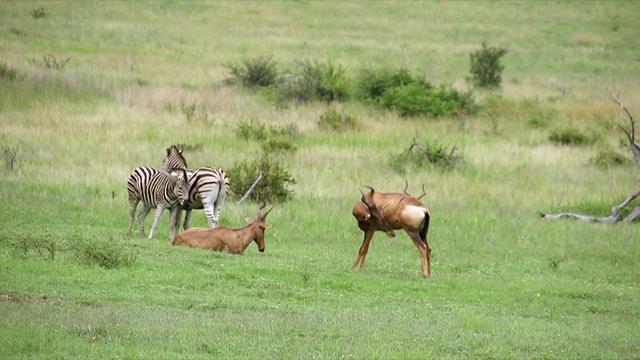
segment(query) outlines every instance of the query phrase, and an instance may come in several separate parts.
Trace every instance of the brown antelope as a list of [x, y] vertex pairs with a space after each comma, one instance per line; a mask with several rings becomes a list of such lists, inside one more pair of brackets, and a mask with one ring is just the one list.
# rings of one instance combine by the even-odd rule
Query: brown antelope
[[273, 201], [267, 213], [262, 214], [261, 210], [267, 205], [263, 199], [263, 203], [258, 209], [257, 218], [254, 222], [250, 217], [245, 219], [250, 224], [240, 229], [233, 229], [226, 227], [208, 228], [191, 228], [178, 235], [172, 242], [173, 245], [178, 245], [194, 247], [233, 254], [243, 254], [252, 241], [255, 241], [260, 252], [264, 252], [265, 248], [264, 235], [265, 230], [273, 226], [265, 222], [266, 217], [274, 207]]
[[429, 209], [418, 199], [407, 194], [405, 189], [404, 193], [386, 193], [376, 192], [373, 188], [366, 186], [371, 190], [367, 193], [362, 195], [361, 200], [354, 206], [352, 213], [358, 222], [358, 226], [364, 233], [364, 239], [352, 269], [364, 269], [366, 257], [371, 239], [376, 231], [385, 231], [389, 237], [395, 236], [394, 229], [404, 229], [420, 252], [422, 261], [422, 277], [432, 276], [431, 261], [431, 248], [427, 240], [427, 235], [430, 219]]

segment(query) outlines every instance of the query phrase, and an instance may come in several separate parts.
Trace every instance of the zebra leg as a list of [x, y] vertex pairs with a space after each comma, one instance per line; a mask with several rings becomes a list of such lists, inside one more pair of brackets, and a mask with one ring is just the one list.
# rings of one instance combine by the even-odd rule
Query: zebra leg
[[171, 242], [176, 237], [180, 227], [180, 222], [182, 210], [178, 205], [177, 205], [170, 209], [170, 232]]
[[211, 228], [216, 228], [218, 222], [216, 218], [215, 219], [215, 214], [214, 209], [212, 204], [203, 204], [204, 210]]
[[226, 196], [226, 192], [223, 190], [221, 190], [218, 195], [218, 197], [215, 203], [215, 217], [216, 223], [215, 221], [216, 226], [217, 226], [221, 216], [221, 212], [223, 207]]
[[162, 205], [158, 205], [158, 207], [156, 211], [155, 218], [148, 239], [151, 240], [154, 234], [158, 227], [160, 218], [165, 209], [166, 208]]
[[135, 216], [135, 212], [138, 204], [138, 202], [136, 199], [135, 203], [132, 201], [130, 201], [129, 228], [129, 236], [133, 235], [132, 234], [132, 229], [134, 221]]
[[140, 232], [141, 236], [145, 236], [144, 222], [146, 217], [150, 211], [151, 207], [143, 203], [143, 207], [140, 212], [138, 219]]
[[183, 224], [183, 228], [185, 231], [190, 228], [190, 223], [192, 211], [192, 209], [187, 209], [186, 212], [185, 219]]
[[211, 228], [216, 228], [219, 220], [217, 216], [215, 211], [214, 206], [217, 200], [219, 192], [219, 188], [211, 191], [204, 197], [201, 200], [203, 207]]

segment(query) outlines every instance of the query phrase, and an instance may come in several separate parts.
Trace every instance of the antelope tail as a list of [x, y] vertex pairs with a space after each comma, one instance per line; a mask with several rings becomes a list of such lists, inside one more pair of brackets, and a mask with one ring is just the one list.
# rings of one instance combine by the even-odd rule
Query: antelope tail
[[423, 227], [420, 232], [419, 235], [423, 242], [426, 242], [426, 237], [428, 232], [430, 220], [430, 215], [428, 211], [425, 211], [425, 219]]

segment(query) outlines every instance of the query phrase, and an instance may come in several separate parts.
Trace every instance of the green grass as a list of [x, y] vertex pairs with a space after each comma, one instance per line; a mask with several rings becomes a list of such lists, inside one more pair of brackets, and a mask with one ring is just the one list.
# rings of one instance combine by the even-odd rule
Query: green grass
[[[9, 171], [0, 157], [0, 358], [255, 358], [460, 359], [466, 358], [629, 359], [639, 356], [640, 228], [635, 224], [608, 226], [565, 221], [541, 221], [537, 212], [575, 211], [602, 217], [637, 189], [638, 168], [632, 160], [604, 168], [591, 161], [603, 149], [616, 149], [630, 160], [630, 151], [617, 147], [623, 134], [614, 126], [621, 123], [619, 109], [608, 99], [608, 92], [619, 93], [634, 115], [640, 114], [637, 64], [640, 42], [632, 25], [640, 7], [634, 2], [339, 2], [0, 2], [1, 62], [18, 71], [17, 79], [0, 79], [0, 146], [16, 150], [20, 166]], [[260, 254], [252, 243], [242, 257], [171, 246], [166, 213], [153, 240], [127, 234], [128, 210], [125, 179], [139, 165], [161, 166], [166, 146], [185, 143], [189, 167], [208, 165], [230, 168], [235, 162], [262, 156], [257, 142], [234, 135], [239, 124], [252, 122], [280, 127], [294, 124], [300, 133], [296, 151], [282, 159], [296, 180], [294, 200], [277, 204], [266, 220], [275, 226], [266, 231], [266, 251]], [[305, 59], [344, 66], [352, 76], [367, 66], [382, 64], [424, 73], [427, 80], [466, 89], [470, 54], [484, 43], [508, 48], [501, 90], [474, 93], [482, 111], [463, 119], [404, 118], [354, 102], [330, 105], [358, 119], [359, 128], [342, 134], [321, 129], [317, 123], [330, 107], [322, 103], [277, 107], [264, 95], [222, 85], [226, 65], [264, 54], [286, 67]], [[366, 184], [380, 191], [402, 191], [406, 180], [416, 196], [424, 183], [432, 219], [429, 238], [433, 251], [433, 278], [421, 279], [419, 253], [403, 231], [392, 239], [376, 233], [363, 271], [350, 271], [363, 237], [350, 213]], [[410, 146], [414, 138], [458, 145], [463, 161], [453, 169], [409, 169], [403, 174], [394, 172], [387, 161]], [[227, 200], [220, 224], [240, 228], [246, 216], [254, 217], [258, 205]], [[581, 146], [553, 144], [548, 136], [558, 129], [576, 129], [594, 140]], [[71, 58], [62, 70], [44, 69], [28, 61], [49, 54], [59, 61]], [[208, 226], [203, 212], [193, 214], [192, 226]], [[43, 6], [46, 16], [33, 19], [31, 11]], [[197, 116], [188, 117], [182, 108], [193, 105]]]

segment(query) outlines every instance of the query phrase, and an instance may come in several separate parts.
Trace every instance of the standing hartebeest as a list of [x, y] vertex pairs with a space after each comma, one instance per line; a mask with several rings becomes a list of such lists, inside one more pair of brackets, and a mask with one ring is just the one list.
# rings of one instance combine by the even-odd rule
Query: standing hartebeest
[[418, 199], [406, 194], [406, 188], [404, 193], [384, 193], [376, 192], [373, 188], [366, 186], [371, 190], [367, 193], [362, 195], [361, 200], [354, 207], [352, 213], [358, 222], [358, 226], [364, 233], [364, 239], [352, 270], [364, 268], [366, 257], [371, 239], [376, 231], [385, 231], [389, 237], [395, 236], [394, 229], [404, 229], [421, 253], [422, 265], [422, 277], [432, 276], [431, 261], [431, 248], [427, 240], [427, 235], [430, 219], [429, 209]]

